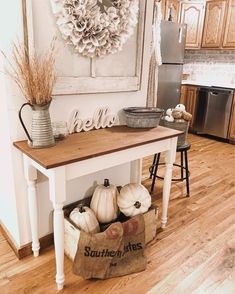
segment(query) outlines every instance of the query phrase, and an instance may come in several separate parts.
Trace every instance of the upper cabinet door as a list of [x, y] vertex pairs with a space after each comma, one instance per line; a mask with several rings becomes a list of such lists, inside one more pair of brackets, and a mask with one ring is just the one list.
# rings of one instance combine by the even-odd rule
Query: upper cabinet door
[[228, 13], [227, 15], [225, 29], [224, 33], [223, 46], [225, 48], [235, 48], [235, 0], [230, 0], [229, 3]]
[[211, 0], [207, 2], [206, 6], [206, 10], [204, 26], [202, 43], [202, 47], [205, 48], [219, 48], [221, 45], [221, 40], [223, 29], [224, 18], [226, 5], [226, 0]]
[[[180, 4], [179, 0], [166, 0], [165, 18], [165, 20], [170, 20], [174, 22], [178, 22], [179, 8]], [[170, 18], [171, 15], [171, 20]]]
[[181, 3], [180, 22], [183, 23], [187, 24], [186, 48], [187, 49], [200, 49], [201, 45], [202, 28], [204, 12], [204, 3], [202, 2], [188, 2], [184, 1]]

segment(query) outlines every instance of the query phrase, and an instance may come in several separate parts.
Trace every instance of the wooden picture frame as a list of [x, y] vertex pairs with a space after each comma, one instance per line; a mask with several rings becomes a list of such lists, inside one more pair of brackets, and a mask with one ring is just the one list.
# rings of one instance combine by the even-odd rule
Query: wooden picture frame
[[[143, 59], [144, 41], [145, 28], [146, 12], [147, 0], [139, 0], [140, 9], [139, 16], [137, 38], [137, 46], [135, 70], [135, 75], [131, 76], [119, 76], [111, 77], [107, 76], [103, 77], [96, 76], [96, 64], [95, 59], [90, 59], [90, 77], [63, 76], [59, 76], [53, 92], [53, 96], [66, 95], [101, 93], [124, 92], [128, 92], [137, 91], [141, 89]], [[33, 47], [34, 43], [33, 21], [32, 4], [31, 0], [21, 0], [22, 2], [23, 30], [24, 28], [24, 40], [25, 46], [29, 48], [29, 51]]]

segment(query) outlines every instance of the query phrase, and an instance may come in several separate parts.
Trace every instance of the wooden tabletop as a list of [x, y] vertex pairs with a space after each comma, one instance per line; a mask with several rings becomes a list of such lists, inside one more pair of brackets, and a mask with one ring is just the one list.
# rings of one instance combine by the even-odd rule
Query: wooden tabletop
[[175, 130], [158, 126], [160, 127], [149, 129], [139, 129], [129, 128], [125, 126], [117, 126], [110, 128], [102, 129], [69, 135], [66, 139], [57, 143], [54, 147], [39, 149], [33, 149], [28, 146], [27, 141], [22, 141], [14, 142], [14, 146], [45, 168], [48, 169], [95, 157], [130, 148], [178, 136], [183, 133], [182, 132]]

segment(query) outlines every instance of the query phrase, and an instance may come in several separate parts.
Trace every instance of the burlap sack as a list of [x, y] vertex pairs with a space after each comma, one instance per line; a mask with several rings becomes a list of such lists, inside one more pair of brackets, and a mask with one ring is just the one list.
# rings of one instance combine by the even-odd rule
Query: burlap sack
[[145, 225], [143, 215], [139, 215], [123, 223], [117, 222], [113, 224], [104, 232], [96, 234], [88, 234], [82, 231], [79, 239], [77, 252], [73, 264], [73, 272], [78, 275], [86, 279], [94, 278], [103, 279], [129, 274], [141, 271], [146, 269], [146, 258], [144, 257], [145, 239]]

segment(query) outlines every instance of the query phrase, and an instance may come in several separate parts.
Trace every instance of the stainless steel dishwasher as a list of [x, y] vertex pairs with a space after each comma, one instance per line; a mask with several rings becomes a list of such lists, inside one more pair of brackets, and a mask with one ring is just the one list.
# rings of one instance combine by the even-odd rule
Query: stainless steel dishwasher
[[207, 134], [223, 138], [227, 138], [229, 123], [232, 101], [233, 94], [233, 90], [229, 89], [224, 89], [212, 87], [201, 87], [199, 90], [198, 100], [197, 102], [195, 119], [194, 130], [198, 133]]

